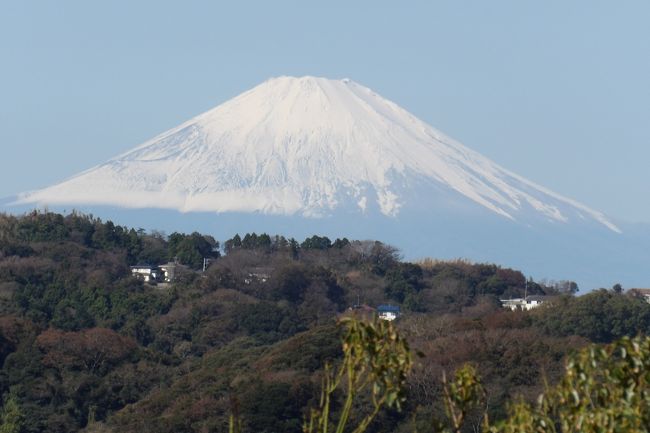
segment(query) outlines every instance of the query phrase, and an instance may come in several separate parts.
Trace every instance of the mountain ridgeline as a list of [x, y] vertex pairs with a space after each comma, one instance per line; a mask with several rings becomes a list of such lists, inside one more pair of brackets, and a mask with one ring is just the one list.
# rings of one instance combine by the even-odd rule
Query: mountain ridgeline
[[[621, 290], [598, 290], [576, 298], [577, 287], [569, 281], [552, 283], [527, 279], [521, 272], [492, 264], [433, 260], [405, 262], [397, 249], [381, 242], [314, 235], [299, 240], [259, 232], [232, 234], [221, 242], [205, 234], [146, 232], [75, 213], [65, 215], [36, 211], [22, 216], [0, 215], [0, 390], [3, 419], [13, 419], [21, 432], [187, 432], [226, 431], [230, 414], [239, 414], [245, 432], [300, 432], [304, 417], [318, 404], [324, 365], [341, 361], [339, 318], [355, 312], [367, 314], [382, 303], [401, 307], [402, 315], [395, 325], [418, 355], [407, 381], [407, 399], [402, 411], [383, 410], [368, 431], [413, 432], [413, 422], [422, 424], [444, 412], [441, 377], [468, 361], [477, 366], [488, 394], [490, 419], [505, 417], [506, 402], [518, 396], [530, 402], [543, 390], [545, 381], [554, 384], [562, 373], [562, 361], [569, 352], [591, 342], [603, 343], [650, 331], [650, 304]], [[176, 262], [176, 272], [172, 283], [149, 284], [132, 275], [131, 265], [159, 264]], [[529, 312], [512, 312], [501, 307], [499, 299], [526, 295], [554, 296], [555, 301]], [[333, 394], [333, 412], [340, 410], [340, 395]]]
[[[49, 187], [18, 195], [13, 206], [46, 206], [62, 210], [72, 207], [140, 227], [148, 227], [152, 221], [171, 220], [164, 228], [172, 230], [191, 217], [197, 230], [225, 237], [237, 232], [265, 231], [300, 238], [316, 233], [360, 239], [382, 239], [403, 249], [411, 259], [428, 256], [450, 259], [461, 257], [515, 266], [532, 275], [561, 279], [572, 278], [590, 289], [606, 281], [635, 285], [644, 284], [643, 264], [650, 260], [648, 250], [627, 228], [600, 212], [539, 185], [503, 167], [439, 131], [396, 104], [354, 81], [307, 77], [278, 77], [267, 81], [106, 162]], [[123, 211], [116, 216], [115, 206]]]
[[286, 215], [325, 216], [338, 209], [351, 207], [358, 212], [395, 216], [425, 200], [430, 207], [443, 208], [451, 201], [472, 203], [489, 212], [524, 223], [547, 219], [561, 223], [591, 221], [615, 232], [620, 230], [602, 214], [541, 187], [507, 170], [428, 125], [394, 103], [350, 80], [334, 80], [312, 77], [280, 77], [268, 81], [176, 127], [129, 151], [57, 185], [24, 195], [24, 202], [47, 204], [104, 204], [140, 208], [169, 208], [184, 211], [251, 212]]

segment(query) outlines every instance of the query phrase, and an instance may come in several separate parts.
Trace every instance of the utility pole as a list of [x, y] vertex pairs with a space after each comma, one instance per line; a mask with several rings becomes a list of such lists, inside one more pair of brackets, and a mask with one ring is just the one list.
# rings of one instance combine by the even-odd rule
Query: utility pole
[[528, 279], [526, 279], [525, 282], [525, 293], [524, 300], [528, 299], [527, 298], [527, 293]]

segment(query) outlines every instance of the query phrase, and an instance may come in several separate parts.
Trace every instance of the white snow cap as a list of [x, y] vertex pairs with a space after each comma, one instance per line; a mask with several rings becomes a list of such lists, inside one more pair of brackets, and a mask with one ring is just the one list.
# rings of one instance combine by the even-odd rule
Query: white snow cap
[[566, 222], [571, 217], [595, 220], [615, 231], [619, 229], [600, 213], [545, 189], [507, 170], [428, 125], [397, 105], [349, 79], [335, 80], [308, 76], [299, 78], [284, 76], [271, 79], [105, 163], [81, 173], [59, 184], [20, 196], [20, 202], [46, 204], [103, 204], [127, 207], [152, 207], [176, 209], [182, 211], [234, 211], [323, 216], [351, 202], [359, 212], [371, 212], [371, 202], [383, 214], [394, 217], [408, 204], [405, 198], [409, 185], [434, 185], [451, 190], [505, 218], [521, 220], [529, 209], [551, 221]]

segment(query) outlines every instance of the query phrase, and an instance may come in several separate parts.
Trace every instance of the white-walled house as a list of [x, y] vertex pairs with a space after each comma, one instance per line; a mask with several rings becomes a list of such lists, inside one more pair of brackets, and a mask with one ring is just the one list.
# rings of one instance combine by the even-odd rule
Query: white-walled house
[[532, 295], [525, 298], [500, 299], [502, 307], [511, 309], [513, 311], [519, 310], [526, 311], [533, 309], [538, 307], [548, 300], [548, 296]]
[[132, 275], [143, 280], [144, 281], [149, 283], [153, 283], [158, 281], [162, 278], [163, 274], [161, 270], [157, 266], [145, 265], [137, 265], [135, 266], [131, 266]]
[[154, 284], [157, 283], [172, 283], [179, 271], [179, 267], [183, 266], [173, 262], [170, 262], [165, 264], [157, 266], [145, 264], [131, 266], [131, 272], [133, 276], [142, 280], [145, 282]]
[[174, 280], [177, 266], [177, 264], [173, 262], [169, 262], [169, 263], [162, 265], [159, 266], [159, 268], [162, 273], [162, 277], [164, 281], [164, 282], [169, 283], [173, 281]]
[[400, 307], [392, 305], [379, 305], [377, 308], [378, 317], [383, 320], [392, 321], [396, 319], [400, 316]]

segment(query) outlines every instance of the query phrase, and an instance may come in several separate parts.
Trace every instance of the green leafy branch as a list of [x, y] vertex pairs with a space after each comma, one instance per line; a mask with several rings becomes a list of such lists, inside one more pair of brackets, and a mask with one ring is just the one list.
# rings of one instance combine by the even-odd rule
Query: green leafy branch
[[[400, 409], [405, 399], [404, 391], [407, 375], [412, 365], [411, 353], [407, 342], [397, 332], [391, 322], [376, 319], [370, 323], [351, 318], [340, 320], [340, 325], [347, 329], [343, 340], [343, 362], [336, 368], [326, 365], [319, 408], [312, 410], [309, 418], [304, 424], [303, 433], [330, 433], [331, 429], [336, 433], [343, 433], [348, 425], [354, 400], [362, 392], [368, 388], [372, 403], [372, 410], [360, 419], [350, 432], [357, 433], [364, 432], [383, 407]], [[333, 393], [342, 387], [345, 397], [343, 405], [337, 421], [332, 421], [331, 406]]]

